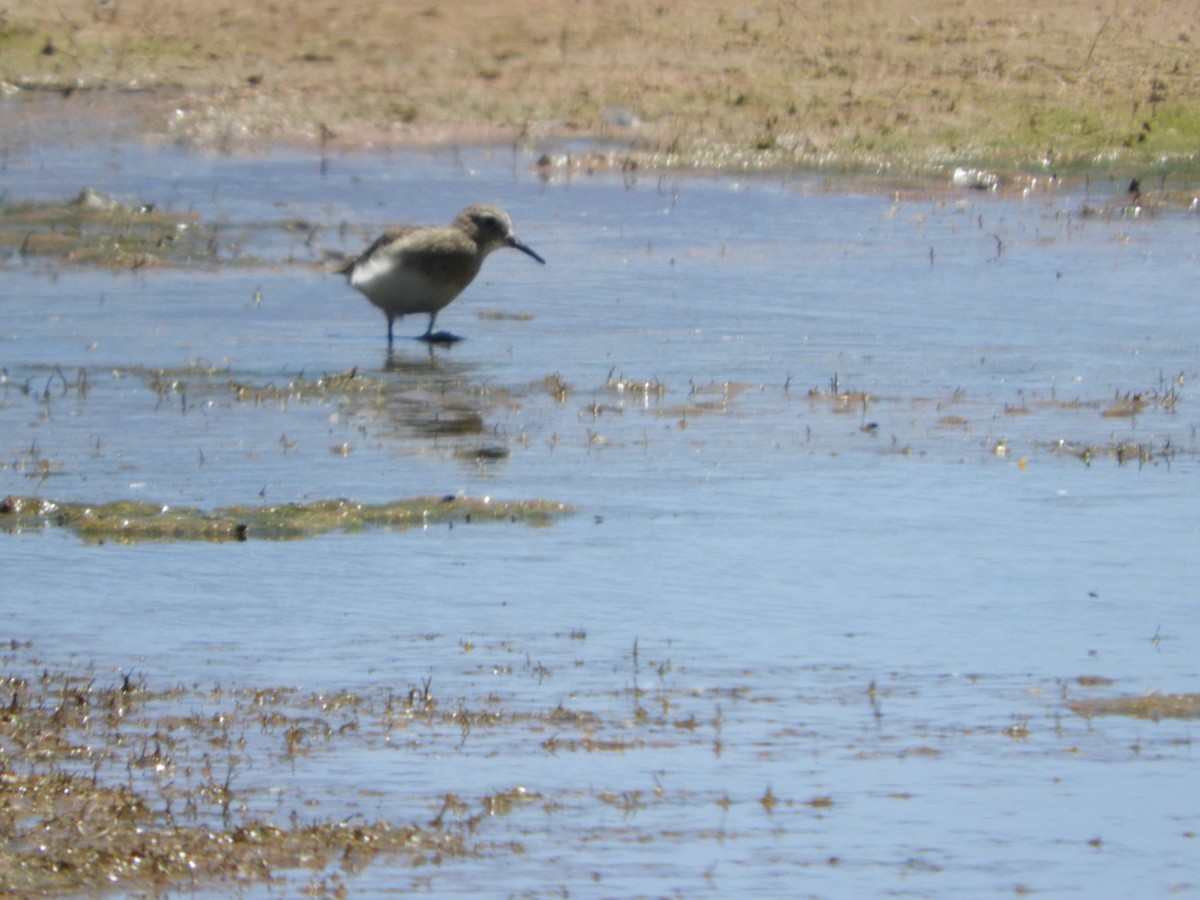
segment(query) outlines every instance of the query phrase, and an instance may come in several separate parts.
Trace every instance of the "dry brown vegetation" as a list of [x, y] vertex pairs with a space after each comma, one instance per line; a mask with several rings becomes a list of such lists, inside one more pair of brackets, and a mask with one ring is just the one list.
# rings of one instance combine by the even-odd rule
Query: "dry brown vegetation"
[[[29, 642], [6, 641], [0, 658], [0, 897], [132, 895], [229, 891], [268, 883], [279, 896], [343, 897], [352, 878], [370, 865], [390, 866], [398, 889], [425, 868], [453, 880], [455, 860], [522, 858], [528, 849], [498, 818], [528, 810], [569, 830], [578, 827], [593, 841], [608, 833], [610, 807], [631, 818], [641, 810], [676, 803], [760, 806], [768, 815], [801, 807], [826, 815], [842, 804], [835, 793], [788, 795], [768, 784], [762, 794], [731, 799], [729, 791], [608, 786], [564, 791], [560, 787], [506, 784], [482, 794], [438, 786], [447, 759], [501, 765], [508, 756], [703, 752], [717, 758], [727, 751], [721, 703], [778, 704], [781, 697], [718, 684], [705, 691], [673, 684], [670, 659], [641, 660], [635, 641], [630, 672], [593, 695], [583, 691], [570, 705], [523, 690], [499, 694], [491, 682], [471, 696], [445, 695], [430, 675], [416, 683], [386, 678], [356, 688], [310, 691], [279, 685], [227, 686], [159, 682], [141, 671], [102, 672], [87, 664], [56, 665]], [[937, 728], [885, 712], [894, 687], [873, 682], [852, 692], [868, 701], [878, 727], [839, 739], [818, 729], [786, 730], [787, 741], [804, 741], [861, 759], [958, 756], [973, 736], [991, 748], [999, 734], [1017, 741], [1040, 740], [1043, 754], [1081, 753], [1076, 734], [1050, 709], [1046, 719], [1020, 714], [1012, 722], [980, 720]], [[1109, 716], [1193, 720], [1200, 716], [1200, 694], [1177, 694], [1067, 699], [1064, 706], [1088, 720]], [[327, 779], [339, 780], [343, 753], [368, 772], [410, 772], [416, 781], [377, 782], [364, 773], [356, 796], [342, 800], [329, 793]], [[508, 641], [480, 648], [460, 640], [461, 655], [513, 654]], [[807, 703], [845, 707], [848, 695], [839, 690], [827, 697], [806, 687]], [[525, 673], [537, 685], [555, 673], [522, 653]], [[1071, 680], [1085, 690], [1111, 687], [1114, 680], [1090, 674]], [[1104, 733], [1087, 752], [1109, 753], [1113, 736]], [[584, 642], [581, 629], [554, 639]], [[377, 807], [394, 811], [393, 822], [377, 816]], [[660, 835], [675, 847], [679, 832]], [[638, 671], [652, 677], [639, 687]], [[428, 765], [442, 758], [433, 778]]]
[[519, 788], [469, 802], [447, 796], [446, 808], [430, 822], [398, 825], [361, 819], [302, 821], [295, 814], [284, 824], [262, 817], [253, 809], [256, 792], [242, 786], [254, 754], [262, 754], [282, 772], [338, 740], [355, 741], [361, 717], [389, 733], [456, 714], [439, 712], [428, 684], [374, 703], [352, 693], [304, 695], [289, 688], [214, 689], [152, 687], [138, 674], [103, 680], [92, 671], [29, 670], [28, 644], [13, 642], [2, 659], [11, 669], [0, 678], [5, 701], [0, 715], [0, 897], [91, 896], [120, 891], [154, 896], [165, 890], [271, 882], [287, 871], [310, 872], [314, 880], [304, 892], [314, 896], [346, 896], [339, 880], [381, 857], [418, 864], [498, 849], [471, 834], [483, 819], [502, 814], [525, 797]]
[[1105, 166], [1119, 159], [1134, 167], [1194, 168], [1200, 144], [1200, 20], [1195, 3], [1154, 2], [1121, 6], [1079, 1], [995, 4], [976, 0], [820, 3], [664, 0], [649, 4], [592, 0], [480, 0], [472, 4], [288, 2], [243, 5], [222, 0], [64, 0], [54, 4], [16, 4], [0, 17], [0, 78], [12, 93], [49, 90], [72, 94], [81, 111], [103, 93], [138, 91], [147, 104], [146, 128], [228, 145], [259, 138], [391, 143], [513, 137], [528, 133], [619, 134], [653, 164], [720, 166], [821, 165], [927, 170], [965, 162], [1027, 167]]

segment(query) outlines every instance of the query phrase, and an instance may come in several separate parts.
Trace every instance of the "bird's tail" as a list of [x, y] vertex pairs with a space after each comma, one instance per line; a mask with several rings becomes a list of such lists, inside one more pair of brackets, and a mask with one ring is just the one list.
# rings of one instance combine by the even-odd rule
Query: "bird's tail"
[[358, 256], [345, 253], [337, 250], [325, 249], [323, 252], [324, 260], [335, 267], [332, 271], [337, 274], [341, 274], [349, 278], [358, 260]]

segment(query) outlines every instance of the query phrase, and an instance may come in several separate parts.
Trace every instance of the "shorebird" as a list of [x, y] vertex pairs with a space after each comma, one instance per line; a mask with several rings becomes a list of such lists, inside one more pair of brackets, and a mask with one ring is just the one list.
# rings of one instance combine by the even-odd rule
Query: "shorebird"
[[392, 349], [394, 320], [407, 314], [424, 313], [429, 315], [429, 327], [419, 339], [428, 342], [450, 342], [458, 339], [447, 333], [433, 333], [437, 313], [454, 300], [476, 277], [485, 259], [492, 251], [506, 247], [518, 249], [544, 265], [545, 260], [514, 236], [511, 220], [505, 212], [493, 206], [478, 204], [465, 208], [448, 227], [403, 225], [391, 228], [374, 241], [361, 255], [338, 270], [346, 275], [350, 285], [361, 292], [386, 315], [388, 324], [388, 348]]

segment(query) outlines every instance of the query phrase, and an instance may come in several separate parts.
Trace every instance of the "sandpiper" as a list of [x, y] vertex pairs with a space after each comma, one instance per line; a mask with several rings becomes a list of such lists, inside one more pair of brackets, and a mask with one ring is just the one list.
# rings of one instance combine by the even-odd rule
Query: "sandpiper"
[[349, 283], [385, 313], [388, 323], [388, 347], [392, 349], [394, 320], [407, 314], [424, 313], [429, 315], [429, 327], [419, 339], [428, 342], [450, 342], [458, 339], [447, 333], [434, 334], [433, 329], [438, 312], [454, 300], [475, 278], [488, 254], [503, 247], [518, 249], [544, 265], [545, 260], [514, 236], [510, 217], [498, 207], [479, 204], [464, 209], [449, 227], [402, 225], [391, 228], [372, 243], [363, 254], [338, 270], [347, 276]]

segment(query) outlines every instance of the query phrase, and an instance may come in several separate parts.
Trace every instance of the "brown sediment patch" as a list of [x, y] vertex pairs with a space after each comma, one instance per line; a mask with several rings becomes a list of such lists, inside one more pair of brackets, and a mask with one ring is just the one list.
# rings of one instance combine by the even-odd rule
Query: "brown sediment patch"
[[1200, 89], [1200, 68], [1193, 57], [1200, 29], [1187, 6], [1158, 2], [1112, 11], [1080, 0], [1050, 5], [1024, 0], [998, 8], [981, 0], [907, 0], [886, 4], [778, 5], [735, 10], [721, 0], [615, 8], [598, 0], [529, 0], [517, 10], [497, 0], [452, 7], [347, 2], [334, 5], [231, 5], [210, 0], [145, 9], [68, 0], [55, 4], [19, 4], [8, 10], [0, 29], [0, 81], [10, 93], [60, 93], [80, 115], [121, 91], [147, 110], [140, 127], [212, 146], [233, 147], [267, 139], [350, 146], [513, 140], [544, 134], [614, 137], [631, 148], [621, 163], [740, 169], [788, 166], [946, 174], [956, 166], [1063, 171], [1074, 167], [1196, 171], [1200, 118], [1192, 100]]
[[[869, 434], [876, 433], [878, 426], [876, 422], [868, 421], [868, 414], [874, 406], [879, 405], [881, 398], [864, 391], [843, 389], [836, 375], [831, 380], [828, 390], [814, 387], [807, 392], [807, 397], [811, 405], [822, 404], [831, 413], [838, 416], [859, 415], [859, 431]], [[911, 451], [906, 447], [900, 450], [905, 456]]]
[[[993, 758], [998, 734], [1029, 743], [1023, 759], [1042, 757], [1058, 767], [1061, 753], [1111, 753], [1110, 742], [1083, 723], [1062, 722], [1057, 710], [990, 723], [962, 719], [960, 695], [948, 706], [934, 702], [945, 721], [903, 712], [904, 704], [938, 685], [964, 684], [949, 674], [918, 686], [842, 680], [830, 693], [806, 682], [806, 675], [839, 667], [805, 666], [786, 676], [791, 690], [763, 692], [781, 673], [736, 667], [731, 682], [687, 674], [688, 665], [633, 655], [632, 679], [609, 660], [582, 661], [573, 651], [544, 667], [535, 648], [506, 639], [486, 643], [422, 633], [408, 641], [431, 646], [453, 686], [439, 689], [432, 674], [413, 684], [390, 667], [348, 687], [302, 689], [270, 684], [207, 686], [159, 681], [142, 672], [103, 672], [77, 658], [60, 665], [29, 643], [11, 640], [0, 647], [0, 834], [0, 894], [18, 896], [154, 895], [187, 891], [207, 894], [265, 887], [280, 895], [342, 896], [341, 883], [361, 873], [361, 891], [414, 889], [432, 871], [452, 889], [465, 870], [474, 884], [511, 858], [544, 863], [554, 873], [565, 840], [573, 847], [596, 843], [612, 854], [629, 838], [643, 846], [724, 839], [702, 816], [707, 807], [769, 813], [779, 820], [755, 835], [744, 825], [729, 835], [770, 842], [797, 827], [795, 817], [838, 815], [846, 800], [827, 788], [776, 792], [771, 782], [726, 779], [725, 768], [683, 781], [673, 775], [697, 770], [697, 756], [764, 762], [819, 748], [864, 766], [898, 759], [955, 773], [965, 751]], [[653, 752], [653, 772], [638, 764], [608, 769], [593, 788], [551, 772], [541, 784], [494, 778], [513, 762], [533, 773], [548, 755], [617, 754], [631, 758]], [[599, 681], [580, 690], [540, 690], [559, 669], [599, 665]], [[643, 820], [614, 833], [611, 812], [650, 813], [657, 807], [670, 814], [669, 829]], [[465, 693], [446, 656], [457, 654], [483, 679]], [[921, 797], [917, 789], [873, 795], [897, 800]], [[490, 766], [486, 792], [476, 789], [478, 765]], [[995, 684], [1006, 705], [1012, 697], [1008, 675]], [[906, 701], [894, 711], [879, 702], [900, 693]], [[1163, 736], [1186, 767], [1175, 732]], [[553, 635], [560, 642], [585, 640], [581, 631]], [[873, 707], [875, 725], [863, 730], [860, 717]], [[771, 737], [745, 728], [753, 721], [770, 727]], [[795, 700], [813, 712], [795, 717]], [[496, 676], [518, 676], [500, 687]]]
[[169, 267], [202, 267], [262, 265], [268, 261], [244, 251], [248, 238], [272, 229], [296, 233], [314, 234], [312, 223], [296, 220], [240, 226], [219, 225], [203, 221], [197, 213], [160, 210], [152, 204], [123, 203], [87, 187], [70, 200], [62, 202], [0, 201], [0, 251], [24, 259], [45, 259], [64, 264], [123, 270]]
[[61, 262], [119, 269], [136, 269], [160, 265], [170, 259], [213, 265], [220, 262], [219, 244], [213, 231], [200, 225], [198, 214], [159, 211], [152, 206], [118, 203], [88, 188], [68, 202], [0, 202], [0, 249], [16, 252], [20, 257], [51, 257]]
[[[313, 379], [297, 376], [280, 385], [271, 383], [257, 385], [242, 381], [229, 374], [227, 385], [229, 392], [240, 402], [246, 402], [254, 404], [284, 400], [306, 400], [342, 396], [381, 393], [389, 387], [388, 383], [382, 379], [368, 375], [356, 368], [342, 372], [329, 374]], [[172, 373], [165, 370], [155, 370], [153, 384], [159, 392], [193, 370]], [[222, 370], [210, 370], [207, 374], [221, 374]]]
[[940, 427], [948, 428], [965, 429], [969, 428], [970, 423], [969, 420], [959, 415], [950, 414], [939, 417], [936, 424]]
[[[675, 382], [609, 373], [574, 407], [589, 446], [645, 447], [648, 432], [636, 430], [636, 420], [650, 418], [686, 429], [706, 418], [754, 417], [770, 406], [799, 404], [798, 427], [783, 435], [807, 447], [826, 447], [835, 453], [844, 448], [846, 419], [861, 433], [892, 438], [876, 452], [923, 457], [952, 441], [956, 454], [970, 441], [997, 460], [1011, 457], [1023, 470], [1029, 463], [1026, 453], [1075, 458], [1087, 464], [1108, 459], [1123, 467], [1169, 465], [1179, 459], [1194, 459], [1199, 451], [1177, 414], [1184, 410], [1183, 374], [1140, 392], [1121, 391], [1112, 401], [1079, 397], [1060, 398], [1022, 394], [1015, 403], [953, 391], [942, 398], [878, 395], [831, 378], [828, 386], [795, 391], [787, 378], [782, 384], [720, 380]], [[100, 372], [40, 364], [0, 373], [0, 386], [11, 396], [48, 409], [65, 396], [83, 404], [110, 379], [138, 378], [150, 389], [155, 410], [186, 412], [200, 404], [270, 406], [283, 414], [305, 405], [337, 407], [339, 419], [358, 423], [403, 453], [424, 452], [429, 440], [444, 441], [437, 449], [465, 463], [494, 464], [537, 444], [535, 433], [522, 430], [511, 435], [492, 419], [521, 415], [528, 407], [580, 397], [580, 389], [555, 372], [533, 381], [509, 385], [471, 381], [470, 371], [433, 358], [399, 362], [382, 372], [357, 368], [319, 375], [281, 373], [268, 379], [205, 363], [167, 368], [128, 366]], [[0, 467], [40, 481], [70, 473], [70, 456], [60, 447], [31, 440], [0, 461]], [[322, 450], [348, 457], [364, 447], [338, 441], [321, 443]], [[1137, 416], [1102, 416], [1103, 409], [1126, 403], [1137, 404]], [[286, 455], [297, 447], [297, 435], [288, 427], [277, 440]], [[551, 449], [570, 434], [561, 425], [548, 438]], [[1022, 423], [1021, 434], [1001, 433], [1015, 418]], [[821, 431], [831, 421], [839, 425], [837, 431]], [[1061, 437], [1076, 429], [1080, 437]]]
[[1165, 694], [1154, 693], [1140, 696], [1070, 701], [1067, 706], [1078, 715], [1087, 717], [1119, 715], [1156, 720], [1167, 718], [1188, 719], [1200, 719], [1200, 693], [1182, 694]]
[[[489, 758], [532, 746], [549, 755], [559, 751], [620, 753], [647, 748], [677, 750], [693, 740], [690, 733], [678, 736], [669, 719], [641, 712], [632, 722], [623, 703], [608, 712], [510, 702], [490, 687], [483, 697], [440, 697], [430, 676], [406, 689], [390, 681], [356, 690], [306, 692], [286, 686], [154, 686], [144, 673], [99, 676], [90, 666], [48, 664], [28, 643], [13, 641], [4, 646], [0, 714], [0, 834], [0, 892], [7, 896], [47, 896], [218, 889], [269, 883], [291, 895], [307, 877], [311, 894], [338, 896], [337, 883], [374, 863], [406, 868], [525, 852], [518, 840], [487, 840], [488, 823], [533, 806], [552, 813], [575, 792], [547, 794], [519, 783], [474, 796], [429, 780], [429, 757], [405, 752], [438, 749], [437, 756], [483, 741]], [[329, 795], [326, 762], [349, 750], [358, 761], [348, 774], [354, 780], [363, 751], [386, 754], [382, 784], [360, 774], [350, 799]], [[591, 801], [633, 807], [662, 801], [662, 791], [600, 790]], [[367, 797], [393, 799], [387, 809], [409, 809], [399, 824], [357, 813], [341, 818]], [[287, 813], [277, 798], [281, 786], [307, 814]], [[412, 772], [414, 780], [397, 787], [396, 768]], [[539, 664], [527, 667], [539, 680], [554, 674]], [[659, 684], [665, 710], [672, 690]], [[462, 653], [476, 649], [464, 640]], [[582, 640], [574, 631], [563, 640]]]
[[357, 532], [374, 528], [403, 530], [437, 524], [505, 522], [544, 526], [573, 511], [565, 504], [547, 500], [511, 501], [450, 496], [409, 498], [381, 504], [364, 504], [341, 499], [280, 505], [230, 506], [207, 512], [189, 507], [173, 507], [134, 501], [116, 501], [99, 504], [57, 502], [40, 498], [10, 496], [0, 502], [0, 529], [10, 533], [37, 531], [50, 527], [67, 527], [89, 543], [163, 541], [243, 541], [248, 539], [295, 540], [335, 532]]
[[[661, 418], [676, 419], [681, 427], [686, 427], [688, 418], [711, 414], [724, 414], [732, 411], [738, 398], [746, 392], [758, 387], [747, 382], [725, 381], [706, 384], [691, 383], [685, 401], [676, 404], [654, 405], [653, 410], [655, 415]], [[660, 383], [625, 387], [621, 392], [630, 392], [635, 396], [655, 397], [660, 399], [668, 393], [666, 387]]]
[[191, 365], [170, 368], [131, 366], [113, 370], [114, 377], [136, 376], [141, 378], [156, 395], [161, 406], [177, 395], [185, 405], [199, 397], [226, 394], [239, 404], [257, 405], [279, 403], [355, 399], [382, 403], [384, 395], [404, 389], [391, 380], [374, 375], [357, 367], [348, 370], [311, 377], [300, 374], [257, 383], [244, 379], [227, 367], [196, 363]]
[[1103, 410], [1101, 416], [1107, 418], [1119, 418], [1124, 417], [1131, 418], [1142, 412], [1146, 406], [1145, 401], [1139, 396], [1119, 398]]
[[628, 378], [623, 375], [615, 377], [611, 370], [605, 384], [606, 388], [611, 392], [618, 395], [626, 395], [644, 398], [654, 397], [661, 398], [667, 393], [667, 387], [658, 378]]
[[[399, 435], [449, 439], [478, 438], [487, 432], [484, 414], [497, 406], [516, 405], [518, 400], [507, 390], [479, 385], [437, 369], [435, 364], [414, 364], [404, 368], [394, 367], [387, 378], [356, 368], [309, 378], [302, 374], [258, 383], [240, 378], [226, 368], [198, 365], [168, 369], [127, 369], [141, 375], [158, 397], [158, 407], [178, 402], [185, 409], [200, 397], [226, 394], [239, 404], [339, 403], [351, 414], [365, 413], [390, 421]], [[482, 455], [494, 459], [508, 452], [499, 447], [481, 451], [477, 444], [457, 447], [455, 453], [468, 460]], [[339, 455], [347, 455], [350, 449], [337, 444]]]
[[[0, 744], [4, 752], [0, 776], [0, 892], [5, 896], [97, 895], [113, 891], [156, 892], [172, 889], [269, 883], [289, 872], [352, 874], [380, 858], [419, 865], [490, 853], [521, 851], [518, 845], [492, 844], [473, 835], [485, 820], [540, 801], [539, 795], [518, 786], [466, 801], [448, 794], [441, 812], [428, 821], [393, 824], [383, 820], [317, 818], [301, 822], [295, 814], [284, 824], [252, 810], [261, 788], [243, 787], [245, 775], [264, 762], [279, 772], [296, 769], [297, 762], [340, 742], [385, 740], [415, 721], [464, 729], [486, 725], [483, 715], [460, 708], [440, 710], [427, 681], [403, 694], [370, 699], [349, 692], [304, 694], [290, 688], [154, 688], [143, 676], [126, 674], [107, 684], [90, 671], [64, 671], [19, 665], [0, 678], [6, 701], [0, 712]], [[13, 642], [4, 659], [8, 666], [30, 645]], [[559, 728], [572, 725], [559, 717], [547, 716]]]
[[840, 381], [839, 376], [835, 373], [830, 379], [827, 387], [823, 388], [816, 386], [809, 389], [806, 395], [810, 401], [827, 404], [833, 413], [863, 412], [873, 403], [881, 399], [864, 391], [844, 388]]
[[1075, 456], [1088, 465], [1096, 458], [1109, 458], [1122, 465], [1135, 462], [1140, 465], [1158, 461], [1169, 462], [1178, 455], [1178, 451], [1168, 440], [1156, 445], [1153, 441], [1115, 441], [1105, 444], [1082, 444], [1061, 440], [1040, 444], [1052, 453]]
[[531, 314], [525, 313], [509, 312], [501, 310], [490, 309], [482, 310], [476, 312], [476, 317], [483, 321], [532, 321], [535, 317]]
[[1077, 677], [1076, 682], [1082, 687], [1105, 687], [1115, 684], [1115, 679], [1104, 676], [1090, 675], [1085, 675]]

